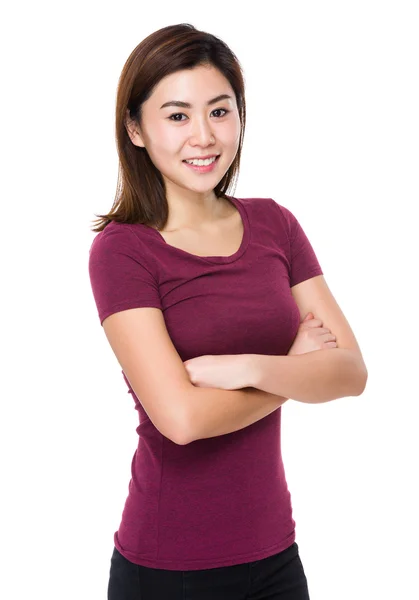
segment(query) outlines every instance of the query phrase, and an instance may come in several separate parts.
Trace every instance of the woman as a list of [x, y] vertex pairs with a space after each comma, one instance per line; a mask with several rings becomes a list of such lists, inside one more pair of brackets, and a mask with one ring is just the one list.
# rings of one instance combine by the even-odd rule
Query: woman
[[280, 448], [281, 406], [290, 398], [304, 402], [321, 402], [362, 393], [368, 375], [355, 337], [327, 286], [313, 248], [293, 213], [270, 198], [239, 198], [226, 194], [238, 173], [246, 119], [244, 84], [239, 61], [223, 41], [186, 23], [163, 28], [147, 37], [133, 51], [122, 70], [117, 93], [116, 132], [120, 166], [118, 193], [110, 214], [100, 216], [89, 258], [89, 271], [100, 322], [122, 369], [122, 373], [139, 414], [138, 445], [132, 461], [132, 475], [119, 529], [115, 532], [108, 590], [109, 600], [181, 600], [268, 598], [300, 600], [309, 598], [307, 582], [295, 539], [295, 526]]

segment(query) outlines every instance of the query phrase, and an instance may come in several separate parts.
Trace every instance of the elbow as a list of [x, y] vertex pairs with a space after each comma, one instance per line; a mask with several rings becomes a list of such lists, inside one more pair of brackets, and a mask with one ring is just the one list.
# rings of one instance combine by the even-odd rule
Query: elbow
[[368, 378], [368, 372], [362, 356], [359, 352], [355, 352], [351, 350], [344, 349], [345, 352], [350, 359], [350, 368], [348, 367], [346, 382], [347, 392], [350, 392], [344, 395], [353, 396], [360, 396], [365, 390]]
[[160, 433], [163, 436], [172, 442], [177, 445], [185, 445], [192, 441], [188, 434], [188, 430], [185, 426], [185, 419], [182, 418], [181, 411], [179, 411], [169, 419], [166, 412], [166, 418], [162, 419], [156, 419], [154, 420], [148, 415], [154, 426]]
[[171, 441], [178, 445], [187, 445], [189, 442], [186, 437], [174, 436], [172, 436]]
[[189, 444], [192, 440], [188, 433], [188, 429], [181, 423], [178, 421], [175, 423], [177, 424], [172, 427], [169, 438], [172, 442], [178, 445], [185, 445]]
[[183, 435], [179, 435], [175, 437], [172, 441], [178, 445], [187, 445], [196, 440], [198, 438], [195, 438], [185, 432], [184, 431]]
[[359, 396], [364, 392], [367, 384], [368, 376], [368, 372], [366, 367], [363, 363], [361, 370], [361, 372], [357, 379], [358, 380], [357, 391], [356, 395], [355, 393], [354, 395]]
[[190, 427], [183, 426], [178, 428], [178, 434], [173, 441], [175, 441], [176, 444], [181, 445], [186, 445], [197, 439], [197, 438], [192, 436]]
[[191, 440], [186, 434], [185, 428], [180, 426], [176, 426], [171, 429], [171, 431], [166, 434], [162, 433], [171, 441], [177, 445], [184, 445], [189, 444]]
[[171, 428], [171, 435], [170, 439], [177, 445], [186, 445], [190, 443], [195, 439], [192, 435], [191, 421], [193, 420], [193, 416], [191, 414], [191, 409], [194, 405], [194, 398], [191, 394], [191, 390], [196, 389], [190, 383], [181, 390], [178, 402], [176, 403], [177, 407], [176, 413], [173, 419], [173, 424]]

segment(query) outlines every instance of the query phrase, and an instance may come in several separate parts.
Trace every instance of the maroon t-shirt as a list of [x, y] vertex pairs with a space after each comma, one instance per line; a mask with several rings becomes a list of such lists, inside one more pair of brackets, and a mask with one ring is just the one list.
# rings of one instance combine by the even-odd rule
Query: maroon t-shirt
[[[291, 211], [269, 198], [238, 198], [227, 196], [239, 211], [244, 225], [244, 235], [239, 249], [231, 256], [197, 256], [169, 245], [157, 230], [145, 225], [109, 223], [94, 239], [89, 254], [89, 274], [100, 323], [112, 313], [138, 307], [155, 307], [162, 310], [169, 335], [183, 361], [203, 355], [246, 354], [286, 355], [296, 335], [300, 321], [299, 310], [291, 293], [291, 287], [307, 279], [323, 274], [315, 253], [301, 226]], [[131, 562], [148, 567], [175, 570], [199, 570], [245, 563], [265, 558], [286, 549], [295, 541], [295, 522], [281, 454], [281, 408], [255, 423], [238, 431], [179, 446], [160, 433], [148, 417], [141, 403], [122, 372], [139, 416], [138, 445], [133, 457], [128, 492], [119, 528], [114, 534], [114, 545]]]

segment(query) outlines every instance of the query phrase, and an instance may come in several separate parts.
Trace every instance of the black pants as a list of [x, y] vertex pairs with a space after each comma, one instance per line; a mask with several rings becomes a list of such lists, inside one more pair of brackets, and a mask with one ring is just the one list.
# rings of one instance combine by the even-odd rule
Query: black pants
[[307, 581], [299, 554], [296, 541], [286, 550], [264, 559], [231, 566], [200, 570], [176, 571], [156, 569], [134, 564], [121, 555], [115, 547], [111, 559], [110, 575], [108, 587], [108, 600], [278, 600], [309, 600]]

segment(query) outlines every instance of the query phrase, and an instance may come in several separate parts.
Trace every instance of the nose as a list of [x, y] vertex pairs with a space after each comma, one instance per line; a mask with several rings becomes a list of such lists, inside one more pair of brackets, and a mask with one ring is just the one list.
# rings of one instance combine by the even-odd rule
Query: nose
[[192, 125], [191, 134], [191, 139], [190, 141], [191, 145], [197, 145], [205, 147], [215, 142], [215, 138], [212, 132], [212, 127], [210, 122], [205, 118], [200, 119], [195, 119]]

